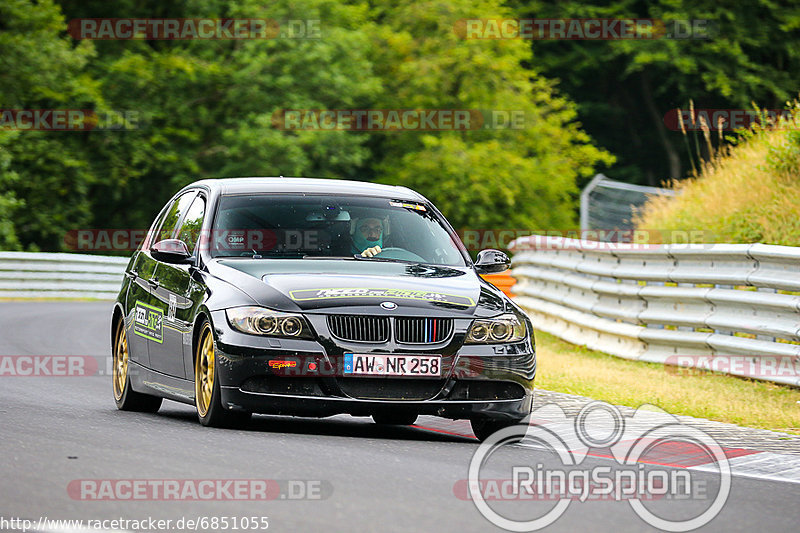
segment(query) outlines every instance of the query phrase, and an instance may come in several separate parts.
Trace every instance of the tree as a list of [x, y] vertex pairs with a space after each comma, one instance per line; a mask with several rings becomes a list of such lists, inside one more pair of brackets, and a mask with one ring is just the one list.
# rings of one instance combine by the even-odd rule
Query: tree
[[512, 14], [493, 1], [432, 0], [425, 2], [400, 2], [382, 9], [376, 19], [383, 21], [375, 48], [375, 64], [387, 87], [378, 108], [405, 108], [477, 110], [521, 113], [524, 117], [524, 127], [427, 133], [386, 133], [376, 141], [376, 151], [383, 156], [375, 166], [380, 181], [418, 188], [440, 206], [456, 227], [542, 229], [574, 227], [576, 179], [590, 176], [597, 165], [610, 164], [614, 158], [593, 146], [577, 121], [574, 103], [558, 95], [553, 83], [524, 65], [530, 65], [530, 47], [522, 41], [464, 40], [455, 31], [455, 23], [462, 18], [508, 17]]
[[[250, 175], [323, 176], [406, 184], [427, 194], [459, 225], [531, 228], [573, 225], [576, 181], [592, 175], [595, 166], [611, 163], [611, 155], [595, 147], [576, 121], [576, 106], [557, 92], [554, 85], [531, 67], [530, 49], [522, 42], [463, 41], [454, 33], [454, 23], [460, 18], [493, 12], [510, 17], [497, 1], [431, 0], [424, 3], [308, 0], [270, 2], [222, 0], [165, 3], [154, 0], [60, 0], [63, 15], [53, 0], [9, 0], [0, 6], [0, 96], [5, 107], [27, 109], [90, 109], [102, 117], [128, 117], [123, 128], [100, 127], [87, 132], [0, 131], [0, 247], [59, 249], [66, 231], [90, 227], [139, 229], [147, 227], [162, 204], [182, 186], [200, 178]], [[147, 40], [75, 41], [66, 35], [67, 21], [77, 18], [107, 17], [122, 18], [141, 17], [143, 13], [156, 18], [254, 18], [319, 21], [322, 38], [229, 40]], [[411, 108], [464, 110], [514, 112], [524, 116], [524, 127], [435, 132], [294, 131], [277, 127], [272, 118], [283, 109], [406, 109]]]
[[[14, 131], [0, 131], [0, 246], [11, 248], [22, 244], [57, 248], [63, 232], [87, 222], [89, 211], [88, 185], [92, 178], [82, 151], [83, 133], [69, 132]], [[96, 84], [84, 74], [84, 67], [94, 53], [90, 42], [75, 47], [63, 34], [64, 22], [60, 10], [51, 0], [7, 0], [0, 4], [0, 100], [4, 109], [90, 109], [95, 107], [99, 99]]]
[[[370, 74], [372, 67], [365, 54], [370, 42], [362, 29], [366, 11], [358, 5], [344, 6], [328, 0], [264, 3], [250, 0], [242, 2], [222, 1], [214, 3], [190, 2], [167, 13], [155, 11], [159, 17], [264, 18], [283, 22], [292, 19], [318, 19], [325, 38], [308, 39], [149, 41], [97, 42], [100, 58], [91, 68], [112, 108], [137, 112], [142, 121], [135, 130], [123, 132], [100, 132], [91, 135], [93, 173], [105, 178], [94, 187], [92, 195], [103, 200], [97, 204], [93, 224], [140, 228], [148, 226], [157, 210], [180, 186], [207, 177], [297, 175], [343, 177], [357, 177], [369, 154], [363, 134], [282, 131], [272, 126], [273, 113], [282, 108], [333, 108], [365, 106], [380, 88], [379, 80]], [[75, 5], [67, 18], [103, 13], [102, 2], [93, 2], [97, 6]], [[141, 13], [133, 2], [115, 6], [114, 17], [133, 17]]]
[[566, 94], [579, 103], [579, 114], [588, 131], [599, 144], [620, 157], [614, 172], [614, 178], [655, 185], [666, 179], [683, 177], [690, 165], [680, 134], [666, 129], [663, 120], [667, 110], [686, 106], [693, 99], [697, 107], [751, 109], [751, 101], [763, 108], [782, 108], [785, 102], [796, 96], [800, 82], [800, 7], [795, 2], [746, 2], [707, 0], [638, 0], [545, 2], [540, 0], [512, 1], [515, 16], [527, 18], [642, 18], [672, 21], [707, 20], [707, 38], [638, 40], [628, 39], [597, 41], [534, 40], [531, 44], [536, 65], [545, 75], [557, 78]]

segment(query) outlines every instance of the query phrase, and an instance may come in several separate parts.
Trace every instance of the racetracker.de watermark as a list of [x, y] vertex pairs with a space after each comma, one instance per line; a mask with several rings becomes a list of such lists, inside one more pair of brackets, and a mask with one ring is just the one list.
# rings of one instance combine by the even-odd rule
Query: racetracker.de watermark
[[93, 110], [71, 109], [0, 109], [0, 130], [31, 131], [53, 131], [76, 132], [113, 130], [112, 131], [141, 129], [142, 117], [138, 111], [126, 110], [99, 112]]
[[536, 230], [507, 228], [497, 229], [463, 228], [457, 232], [466, 248], [471, 251], [477, 251], [489, 248], [509, 249], [514, 242], [514, 250], [553, 250], [574, 247], [602, 250], [607, 249], [612, 250], [624, 247], [628, 249], [645, 249], [656, 248], [667, 241], [673, 246], [684, 246], [700, 249], [713, 241], [713, 233], [702, 230], [681, 230], [623, 229], [551, 230]]
[[746, 355], [671, 355], [664, 360], [665, 370], [670, 373], [680, 375], [684, 374], [686, 369], [692, 369], [723, 373], [760, 380], [793, 380], [800, 385], [800, 357], [794, 356]]
[[[566, 247], [580, 247], [588, 249], [618, 249], [622, 246], [631, 249], [644, 249], [655, 248], [668, 241], [672, 247], [683, 246], [692, 249], [701, 249], [714, 241], [713, 234], [702, 230], [630, 230], [608, 229], [576, 230], [534, 230], [509, 228], [495, 229], [464, 228], [456, 232], [468, 251], [477, 251], [489, 248], [507, 249], [514, 243], [514, 250], [539, 249], [562, 249]], [[233, 229], [201, 231], [196, 244], [205, 249], [221, 252], [284, 251], [288, 252], [314, 249], [329, 244], [330, 234], [316, 230]], [[149, 229], [79, 229], [68, 231], [62, 240], [67, 249], [82, 252], [132, 252], [148, 241]]]
[[682, 19], [670, 20], [637, 18], [633, 19], [615, 18], [549, 19], [529, 18], [525, 19], [505, 18], [488, 18], [486, 19], [461, 19], [455, 22], [454, 31], [459, 38], [466, 39], [514, 39], [537, 40], [643, 40], [666, 39], [710, 39], [718, 33], [715, 22], [705, 19]]
[[274, 128], [281, 130], [393, 132], [408, 131], [462, 131], [486, 129], [526, 129], [526, 113], [522, 110], [431, 109], [279, 109], [274, 112], [271, 121]]
[[[200, 231], [194, 243], [197, 247], [218, 252], [246, 252], [255, 250], [264, 251], [278, 250], [283, 251], [295, 251], [312, 249], [320, 245], [327, 236], [316, 230], [232, 229]], [[146, 229], [81, 229], [68, 231], [62, 241], [67, 249], [84, 252], [101, 252], [108, 251], [127, 252], [136, 251], [143, 244], [156, 242], [158, 236]]]
[[758, 125], [764, 127], [769, 126], [778, 129], [795, 130], [800, 129], [800, 115], [793, 111], [786, 109], [704, 109], [700, 108], [684, 109], [675, 108], [668, 111], [664, 116], [663, 121], [666, 127], [673, 131], [733, 131], [751, 128]]
[[333, 494], [333, 485], [327, 480], [284, 480], [262, 479], [74, 479], [67, 486], [67, 493], [71, 499], [85, 501], [262, 501], [285, 500], [325, 500]]
[[[677, 418], [652, 406], [644, 406], [629, 416], [623, 416], [617, 407], [604, 402], [594, 401], [584, 406], [576, 416], [568, 416], [558, 405], [548, 404], [536, 409], [524, 423], [497, 431], [482, 443], [473, 455], [468, 469], [468, 479], [457, 481], [452, 488], [456, 497], [472, 501], [481, 514], [494, 525], [510, 531], [536, 531], [551, 525], [563, 515], [572, 502], [600, 501], [627, 502], [633, 512], [649, 526], [668, 531], [690, 531], [707, 524], [717, 516], [727, 501], [731, 484], [731, 470], [725, 450], [712, 438], [700, 429], [681, 424]], [[507, 444], [521, 440], [524, 446], [545, 450], [548, 454], [495, 454]], [[702, 475], [687, 468], [679, 460], [682, 453], [704, 467]], [[666, 507], [659, 503], [658, 513], [646, 504], [656, 500], [676, 503]], [[591, 456], [603, 458], [586, 460]]]
[[0, 355], [0, 377], [84, 377], [103, 374], [99, 370], [104, 366], [110, 366], [101, 364], [100, 359], [110, 362], [110, 358], [103, 357], [99, 358], [91, 356], [79, 355]]
[[270, 19], [199, 18], [85, 18], [69, 20], [68, 33], [76, 40], [239, 40], [296, 39], [321, 39], [321, 21], [317, 19], [296, 19], [281, 21]]
[[256, 531], [267, 530], [270, 524], [269, 517], [256, 515], [214, 515], [208, 516], [196, 515], [165, 519], [151, 516], [105, 518], [99, 519], [86, 518], [72, 519], [40, 517], [36, 519], [0, 516], [0, 530], [22, 531], [22, 533], [47, 531], [88, 533], [94, 531], [101, 533], [112, 531], [139, 532], [168, 531], [242, 531]]

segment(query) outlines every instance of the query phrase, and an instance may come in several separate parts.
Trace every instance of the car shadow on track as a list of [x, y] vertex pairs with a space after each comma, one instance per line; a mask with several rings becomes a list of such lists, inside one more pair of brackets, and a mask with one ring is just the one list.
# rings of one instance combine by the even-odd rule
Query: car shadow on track
[[[238, 431], [308, 435], [316, 435], [397, 440], [462, 443], [476, 443], [478, 439], [474, 437], [427, 426], [423, 421], [413, 426], [403, 426], [381, 425], [374, 423], [367, 417], [351, 417], [343, 415], [325, 418], [310, 418], [270, 415], [254, 415], [246, 426], [226, 431]], [[199, 429], [210, 431], [198, 423], [194, 410], [189, 407], [165, 404], [155, 416], [194, 425]]]

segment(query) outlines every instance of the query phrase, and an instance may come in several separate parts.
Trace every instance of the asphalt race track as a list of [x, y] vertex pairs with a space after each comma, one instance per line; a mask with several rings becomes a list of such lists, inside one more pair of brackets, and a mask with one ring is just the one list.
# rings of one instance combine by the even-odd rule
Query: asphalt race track
[[[102, 364], [94, 376], [24, 377], [0, 372], [0, 429], [3, 457], [0, 467], [0, 527], [14, 529], [2, 519], [72, 519], [185, 520], [202, 518], [255, 519], [267, 518], [270, 531], [414, 531], [457, 532], [499, 530], [481, 515], [471, 501], [457, 496], [467, 477], [468, 465], [479, 444], [471, 437], [449, 433], [437, 418], [422, 417], [416, 427], [381, 427], [369, 419], [340, 416], [320, 420], [256, 415], [245, 430], [206, 429], [200, 426], [191, 407], [167, 401], [155, 415], [116, 411], [106, 370]], [[109, 356], [110, 302], [6, 302], [0, 302], [0, 356]], [[800, 514], [800, 484], [733, 476], [729, 498], [719, 514], [702, 530], [717, 531], [797, 531]], [[279, 489], [268, 501], [156, 499], [121, 499], [91, 500], [78, 489], [82, 480], [255, 480], [266, 480]], [[637, 516], [628, 501], [572, 501], [562, 516], [547, 528], [551, 531], [658, 531]], [[701, 485], [708, 494], [686, 499], [659, 498], [646, 504], [655, 514], [670, 519], [695, 516], [709, 506], [720, 480], [714, 472], [692, 472], [692, 482]], [[505, 447], [492, 456], [481, 478], [508, 478], [511, 465], [556, 465], [555, 454], [525, 445]], [[497, 502], [494, 507], [508, 516], [531, 519], [544, 514], [555, 502]], [[581, 467], [617, 467], [612, 458], [587, 457]]]

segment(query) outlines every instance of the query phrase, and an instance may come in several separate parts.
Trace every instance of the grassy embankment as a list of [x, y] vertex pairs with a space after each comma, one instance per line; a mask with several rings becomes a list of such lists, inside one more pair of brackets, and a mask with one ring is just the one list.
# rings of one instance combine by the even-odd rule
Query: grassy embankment
[[[672, 198], [663, 197], [650, 200], [636, 221], [639, 229], [658, 228], [649, 235], [662, 235], [668, 242], [671, 230], [682, 236], [694, 231], [706, 242], [748, 243], [755, 242], [795, 246], [800, 245], [800, 131], [796, 120], [746, 132], [735, 146], [717, 153], [711, 161], [703, 163], [693, 178], [672, 184], [681, 193]], [[627, 360], [572, 345], [547, 334], [537, 332], [539, 364], [537, 387], [586, 396], [636, 408], [643, 403], [654, 403], [669, 412], [750, 426], [800, 434], [800, 389], [695, 370], [670, 368], [659, 365]], [[700, 139], [706, 153], [715, 153], [710, 136], [707, 130]], [[799, 116], [795, 103], [795, 118]]]
[[[699, 172], [689, 179], [673, 183], [672, 187], [681, 193], [673, 197], [659, 197], [649, 200], [635, 221], [638, 229], [656, 229], [651, 235], [661, 235], [668, 243], [671, 230], [677, 230], [679, 236], [696, 230], [705, 242], [752, 243], [756, 242], [793, 246], [800, 246], [800, 109], [795, 107], [793, 120], [783, 121], [770, 128], [756, 128], [743, 134], [737, 145], [719, 152], [711, 160], [702, 164]], [[706, 132], [706, 152], [715, 152], [711, 145], [710, 135]]]
[[568, 343], [546, 333], [536, 332], [538, 365], [536, 383], [537, 388], [585, 396], [619, 405], [624, 405], [636, 408], [645, 403], [653, 404], [673, 414], [685, 415], [748, 426], [800, 434], [800, 389], [759, 381], [743, 379], [721, 374], [691, 369], [664, 366], [659, 364], [627, 360]]

